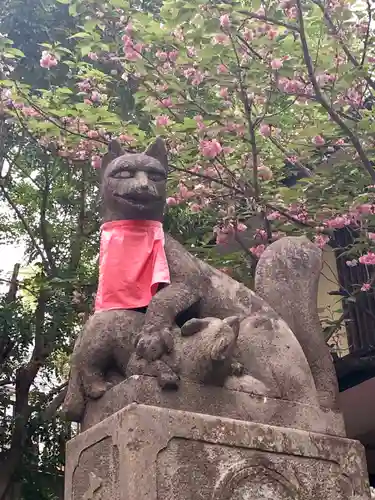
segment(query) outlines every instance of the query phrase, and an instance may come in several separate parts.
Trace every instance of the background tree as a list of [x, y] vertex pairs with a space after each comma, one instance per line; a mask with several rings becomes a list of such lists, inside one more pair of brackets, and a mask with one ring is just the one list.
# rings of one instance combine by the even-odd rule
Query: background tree
[[[23, 241], [26, 246], [27, 270], [16, 269], [0, 304], [0, 391], [2, 412], [0, 498], [56, 498], [58, 493], [49, 479], [61, 476], [64, 443], [72, 430], [55, 415], [63, 396], [69, 357], [76, 334], [90, 311], [96, 286], [99, 219], [98, 169], [108, 141], [116, 136], [128, 151], [141, 151], [155, 134], [165, 136], [170, 152], [171, 174], [166, 227], [193, 252], [249, 284], [257, 259], [269, 243], [285, 234], [306, 234], [322, 247], [342, 228], [352, 228], [357, 236], [342, 253], [347, 266], [375, 264], [373, 140], [375, 127], [372, 115], [374, 57], [373, 4], [336, 0], [303, 0], [221, 2], [205, 0], [150, 2], [75, 0], [1, 1], [0, 30], [1, 109], [0, 118], [0, 197], [5, 216], [0, 222], [1, 238], [5, 242]], [[357, 283], [352, 295], [373, 294], [374, 277], [366, 266], [362, 281]]]

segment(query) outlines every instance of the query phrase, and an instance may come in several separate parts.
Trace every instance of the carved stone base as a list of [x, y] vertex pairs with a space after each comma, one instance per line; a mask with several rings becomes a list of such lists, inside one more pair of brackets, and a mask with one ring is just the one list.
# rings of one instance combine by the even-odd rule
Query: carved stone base
[[175, 391], [161, 390], [155, 378], [142, 376], [134, 376], [118, 384], [108, 391], [99, 400], [92, 400], [88, 402], [84, 418], [81, 426], [82, 430], [86, 430], [128, 405], [134, 402], [147, 405], [199, 413], [260, 423], [344, 437], [345, 433], [344, 423], [341, 413], [305, 404], [285, 400], [253, 395], [237, 390], [231, 390], [219, 387], [199, 385], [182, 379], [179, 390]]
[[133, 403], [82, 433], [68, 443], [67, 450], [65, 500], [281, 500], [366, 500], [370, 498], [363, 449], [359, 442], [337, 437], [255, 423]]

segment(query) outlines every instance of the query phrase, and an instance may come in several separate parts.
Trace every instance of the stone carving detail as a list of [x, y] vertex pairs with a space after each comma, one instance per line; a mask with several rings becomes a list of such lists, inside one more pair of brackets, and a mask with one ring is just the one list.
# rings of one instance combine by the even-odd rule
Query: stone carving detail
[[96, 494], [101, 487], [102, 485], [102, 479], [98, 478], [93, 472], [89, 472], [89, 486], [88, 490], [84, 493], [82, 500], [101, 500], [100, 495], [101, 494], [97, 495]]
[[[94, 313], [85, 326], [76, 343], [73, 355], [68, 391], [63, 410], [69, 419], [81, 422], [87, 399], [98, 399], [114, 384], [133, 374], [151, 375], [156, 377], [163, 388], [177, 388], [180, 377], [191, 378], [200, 383], [225, 386], [230, 389], [335, 409], [337, 405], [337, 386], [333, 366], [321, 333], [316, 308], [316, 292], [321, 263], [320, 250], [305, 238], [284, 238], [269, 247], [259, 263], [256, 279], [257, 295], [246, 287], [194, 257], [169, 235], [165, 235], [165, 251], [170, 271], [171, 284], [160, 288], [145, 311], [125, 310], [108, 310]], [[162, 221], [166, 195], [167, 153], [163, 142], [159, 139], [143, 154], [125, 154], [117, 142], [111, 144], [102, 167], [103, 221], [140, 220]]]
[[264, 465], [256, 464], [252, 461], [240, 461], [230, 466], [213, 490], [212, 500], [270, 500], [298, 500], [301, 498], [296, 487], [285, 477], [279, 472], [270, 467]]

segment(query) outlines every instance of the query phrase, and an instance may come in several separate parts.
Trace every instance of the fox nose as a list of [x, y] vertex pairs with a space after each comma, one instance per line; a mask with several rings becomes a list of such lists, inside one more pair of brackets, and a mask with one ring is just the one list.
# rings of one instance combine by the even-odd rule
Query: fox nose
[[141, 171], [139, 172], [138, 172], [135, 178], [136, 179], [137, 187], [142, 190], [144, 190], [148, 188], [148, 178], [146, 173]]

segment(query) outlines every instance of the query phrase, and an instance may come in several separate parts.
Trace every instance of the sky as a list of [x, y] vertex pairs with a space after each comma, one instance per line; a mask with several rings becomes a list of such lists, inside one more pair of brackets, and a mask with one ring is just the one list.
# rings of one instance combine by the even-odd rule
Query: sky
[[[21, 245], [0, 245], [0, 279], [8, 279], [11, 275], [13, 268], [16, 263], [23, 263], [23, 258], [24, 250]], [[0, 281], [0, 294], [4, 293], [8, 288], [7, 284]]]

